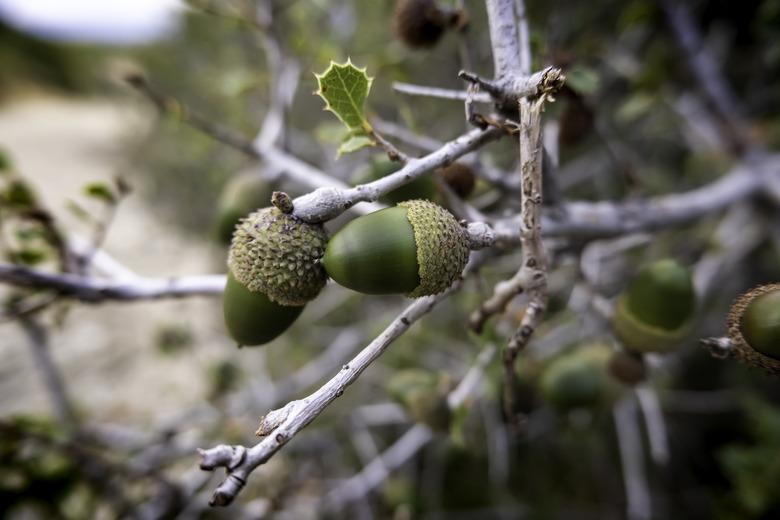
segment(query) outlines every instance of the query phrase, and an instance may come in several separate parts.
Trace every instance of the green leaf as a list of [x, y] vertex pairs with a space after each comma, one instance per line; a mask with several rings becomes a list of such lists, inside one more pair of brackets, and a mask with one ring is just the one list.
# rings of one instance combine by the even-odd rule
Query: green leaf
[[88, 196], [99, 200], [108, 204], [115, 204], [116, 198], [111, 188], [106, 184], [102, 182], [94, 182], [87, 184], [84, 188], [84, 193]]
[[322, 74], [315, 74], [319, 88], [316, 94], [323, 98], [326, 103], [325, 109], [334, 113], [347, 127], [355, 135], [365, 135], [372, 130], [365, 117], [364, 107], [373, 79], [368, 76], [365, 68], [361, 69], [354, 66], [349, 59], [343, 64], [338, 64], [332, 61], [326, 71]]
[[354, 152], [363, 148], [375, 145], [374, 140], [365, 135], [350, 135], [341, 144], [337, 153], [337, 157], [340, 157], [341, 155]]

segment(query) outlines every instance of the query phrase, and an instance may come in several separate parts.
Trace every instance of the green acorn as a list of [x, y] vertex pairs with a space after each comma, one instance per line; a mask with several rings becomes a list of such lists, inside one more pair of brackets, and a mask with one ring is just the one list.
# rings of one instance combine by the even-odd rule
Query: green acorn
[[566, 411], [578, 408], [588, 408], [611, 403], [619, 391], [609, 375], [607, 367], [613, 351], [606, 345], [597, 343], [579, 347], [575, 350], [554, 359], [543, 371], [540, 380], [540, 388], [542, 397], [553, 406], [559, 410]]
[[321, 225], [308, 224], [274, 206], [256, 211], [240, 222], [233, 237], [228, 258], [228, 280], [223, 299], [223, 307], [226, 325], [231, 336], [241, 345], [258, 345], [270, 341], [286, 330], [303, 310], [303, 306], [317, 295], [325, 284], [327, 277], [319, 262], [328, 239]]
[[[383, 196], [379, 200], [384, 203], [392, 205], [401, 202], [412, 199], [421, 199], [434, 200], [437, 194], [436, 183], [431, 175], [421, 175], [410, 182], [399, 187]], [[361, 171], [356, 177], [355, 182], [360, 184], [378, 180], [397, 171], [401, 166], [399, 163], [391, 161], [385, 157], [380, 157], [371, 161], [366, 168]]]
[[642, 269], [619, 299], [612, 325], [617, 336], [626, 348], [640, 352], [663, 352], [671, 350], [679, 344], [689, 330], [696, 305], [695, 291], [689, 270], [672, 259], [665, 259], [653, 263]]
[[732, 343], [735, 357], [746, 364], [763, 369], [772, 374], [780, 375], [780, 282], [757, 287], [739, 297], [732, 306], [728, 317], [729, 331], [729, 337]]
[[427, 425], [435, 431], [447, 431], [451, 420], [451, 412], [447, 403], [447, 380], [439, 375], [419, 369], [406, 369], [396, 372], [390, 379], [387, 386], [390, 397], [404, 407], [411, 417], [417, 421]]
[[440, 293], [449, 287], [460, 274], [468, 261], [469, 253], [468, 241], [464, 230], [450, 213], [436, 204], [422, 200], [412, 200], [353, 220], [329, 240], [322, 262], [328, 275], [343, 286], [367, 294], [384, 294], [403, 293], [412, 298]]
[[239, 220], [258, 208], [266, 206], [271, 197], [273, 190], [266, 180], [261, 175], [245, 173], [231, 178], [224, 188], [218, 201], [216, 224], [216, 236], [222, 244], [229, 244]]

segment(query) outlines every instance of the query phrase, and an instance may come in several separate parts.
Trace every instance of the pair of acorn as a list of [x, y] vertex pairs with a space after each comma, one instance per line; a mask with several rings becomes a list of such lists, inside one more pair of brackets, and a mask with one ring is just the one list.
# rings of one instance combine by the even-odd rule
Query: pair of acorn
[[225, 323], [232, 338], [240, 345], [259, 345], [271, 341], [287, 329], [298, 317], [307, 303], [318, 295], [329, 277], [341, 285], [366, 294], [386, 294], [403, 293], [412, 298], [441, 293], [460, 275], [468, 259], [469, 247], [465, 230], [447, 210], [427, 200], [411, 200], [355, 219], [329, 239], [322, 225], [304, 222], [292, 214], [293, 204], [286, 194], [276, 192], [272, 198], [274, 206], [258, 210], [240, 221], [235, 230], [228, 255], [228, 277], [223, 302]]
[[[616, 335], [627, 349], [637, 352], [666, 352], [678, 346], [690, 329], [696, 307], [696, 298], [690, 271], [672, 259], [664, 259], [651, 264], [642, 269], [623, 295], [619, 298], [613, 324]], [[740, 296], [731, 307], [728, 317], [728, 334], [734, 356], [739, 360], [751, 366], [760, 368], [772, 374], [780, 375], [780, 282], [760, 286]]]

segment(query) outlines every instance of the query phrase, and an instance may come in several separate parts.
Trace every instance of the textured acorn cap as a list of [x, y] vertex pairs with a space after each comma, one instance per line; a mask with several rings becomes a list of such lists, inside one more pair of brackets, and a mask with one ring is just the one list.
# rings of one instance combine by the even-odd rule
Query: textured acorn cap
[[434, 46], [440, 39], [448, 25], [447, 15], [438, 5], [435, 0], [400, 0], [396, 6], [393, 19], [396, 35], [408, 46], [414, 48], [428, 48]]
[[397, 205], [407, 209], [407, 217], [414, 231], [414, 236], [417, 248], [417, 255], [420, 283], [408, 296], [413, 298], [428, 295], [438, 294], [448, 288], [462, 272], [469, 258], [468, 242], [464, 230], [453, 216], [443, 208], [426, 200], [410, 200]]
[[[780, 360], [765, 354], [753, 347], [751, 343], [757, 344], [765, 338], [752, 338], [750, 334], [744, 335], [745, 328], [756, 326], [754, 314], [756, 310], [756, 305], [768, 301], [774, 307], [778, 304], [777, 299], [780, 294], [780, 282], [757, 287], [737, 298], [732, 306], [728, 316], [728, 334], [733, 346], [733, 354], [740, 361], [748, 365], [762, 369], [771, 374], [780, 375]], [[772, 353], [769, 347], [779, 348], [768, 343], [768, 345], [759, 345], [768, 353]], [[778, 311], [774, 310], [773, 316], [767, 318], [777, 320]], [[775, 330], [779, 325], [774, 323]]]
[[237, 226], [229, 252], [228, 267], [238, 281], [250, 291], [263, 293], [272, 301], [281, 305], [300, 306], [315, 298], [325, 284], [327, 276], [319, 261], [323, 254], [327, 243], [327, 235], [321, 226], [306, 223], [271, 206], [252, 213]]

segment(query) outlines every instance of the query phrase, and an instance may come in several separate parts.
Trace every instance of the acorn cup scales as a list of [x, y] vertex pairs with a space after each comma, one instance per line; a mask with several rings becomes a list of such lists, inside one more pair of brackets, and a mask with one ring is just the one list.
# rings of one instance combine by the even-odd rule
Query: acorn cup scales
[[728, 334], [733, 346], [735, 357], [746, 364], [763, 369], [771, 374], [780, 375], [780, 282], [757, 287], [740, 296], [732, 306], [728, 318], [729, 330]]
[[330, 239], [322, 262], [328, 275], [341, 285], [365, 294], [386, 294], [403, 293], [412, 298], [440, 293], [450, 286], [460, 274], [468, 261], [469, 251], [467, 238], [464, 230], [450, 213], [436, 204], [422, 200], [412, 200], [359, 218], [351, 222]]
[[258, 345], [270, 341], [286, 330], [302, 311], [305, 304], [316, 296], [325, 285], [327, 277], [319, 261], [325, 249], [327, 235], [321, 226], [306, 223], [272, 206], [256, 211], [240, 222], [235, 231], [228, 256], [228, 279], [223, 300], [225, 322], [230, 335], [241, 345]]

